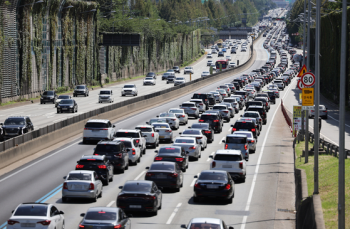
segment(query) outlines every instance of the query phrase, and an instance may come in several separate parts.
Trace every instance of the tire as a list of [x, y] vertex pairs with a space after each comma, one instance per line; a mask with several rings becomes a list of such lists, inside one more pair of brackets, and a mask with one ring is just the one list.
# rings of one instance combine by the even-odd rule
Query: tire
[[87, 142], [84, 138], [83, 140], [83, 144], [87, 144]]
[[199, 198], [197, 197], [193, 197], [193, 202], [195, 203], [199, 203]]
[[144, 149], [142, 154], [146, 154], [146, 148]]
[[232, 204], [233, 199], [232, 201], [233, 197], [232, 197], [227, 200], [228, 204]]
[[129, 166], [129, 162], [128, 162], [124, 169], [124, 170], [128, 170]]
[[98, 195], [96, 195], [93, 199], [92, 197], [92, 202], [97, 202]]
[[180, 187], [176, 188], [175, 189], [176, 192], [180, 192]]
[[126, 96], [124, 95], [123, 95], [121, 96]]
[[245, 183], [246, 179], [245, 175], [244, 178], [241, 179], [241, 182]]
[[141, 158], [141, 154], [137, 161], [137, 163], [140, 163]]
[[61, 228], [64, 229], [65, 229], [65, 223], [64, 220]]
[[109, 179], [106, 179], [103, 183], [104, 186], [108, 186], [109, 184]]
[[114, 179], [113, 174], [109, 180], [111, 182], [113, 182]]
[[68, 202], [68, 198], [66, 197], [62, 197], [62, 203], [64, 203]]
[[86, 97], [87, 97], [87, 94], [83, 95]]
[[161, 201], [159, 208], [158, 206], [158, 210], [161, 210], [162, 208], [162, 203]]
[[55, 104], [55, 101], [53, 101], [53, 104]]

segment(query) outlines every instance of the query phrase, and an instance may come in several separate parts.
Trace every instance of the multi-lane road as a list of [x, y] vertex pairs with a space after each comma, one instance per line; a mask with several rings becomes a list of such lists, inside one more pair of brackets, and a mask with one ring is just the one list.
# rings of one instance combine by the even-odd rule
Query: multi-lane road
[[[247, 178], [245, 183], [237, 183], [235, 197], [231, 205], [213, 201], [196, 204], [192, 200], [194, 176], [203, 170], [208, 169], [210, 161], [209, 156], [218, 149], [224, 149], [221, 141], [230, 131], [230, 127], [243, 111], [240, 111], [230, 123], [225, 123], [223, 132], [215, 135], [215, 140], [202, 153], [202, 158], [194, 162], [190, 162], [189, 168], [185, 174], [183, 187], [180, 192], [174, 193], [166, 191], [163, 196], [162, 207], [157, 216], [152, 216], [137, 214], [131, 220], [133, 229], [148, 227], [156, 229], [173, 228], [179, 228], [180, 224], [187, 224], [192, 217], [214, 217], [223, 219], [227, 224], [236, 228], [273, 228], [279, 223], [283, 222], [284, 228], [292, 228], [294, 215], [286, 211], [281, 219], [277, 219], [277, 208], [293, 209], [293, 191], [288, 195], [288, 200], [280, 200], [280, 185], [281, 175], [286, 175], [280, 170], [284, 164], [293, 165], [293, 156], [287, 146], [291, 139], [289, 130], [283, 120], [278, 99], [277, 105], [272, 105], [267, 117], [268, 121], [264, 126], [258, 141], [256, 153], [251, 155], [247, 167]], [[61, 203], [61, 189], [64, 177], [69, 171], [74, 170], [77, 161], [82, 155], [92, 154], [94, 145], [83, 145], [79, 135], [63, 146], [53, 149], [46, 154], [11, 171], [0, 176], [0, 229], [6, 228], [6, 221], [10, 216], [12, 211], [19, 203], [35, 201], [53, 203], [61, 210], [65, 212], [66, 229], [77, 228], [81, 219], [80, 214], [85, 212], [91, 206], [115, 206], [115, 201], [119, 191], [118, 187], [122, 185], [128, 180], [143, 180], [146, 171], [145, 167], [151, 164], [155, 156], [154, 149], [148, 149], [137, 166], [132, 166], [123, 174], [113, 176], [115, 180], [103, 188], [103, 196], [95, 203], [84, 201], [75, 201], [67, 203]], [[172, 108], [177, 108], [179, 104], [191, 98], [191, 94], [186, 94], [174, 100], [169, 99], [168, 103], [128, 117], [115, 123], [117, 129], [132, 129], [139, 124], [143, 124], [160, 113]], [[253, 65], [241, 74], [247, 73], [264, 65], [268, 57], [268, 53], [262, 46], [264, 40], [260, 39], [254, 46], [257, 56]], [[97, 102], [97, 93], [93, 92], [88, 98], [79, 98], [79, 105], [85, 104], [86, 110], [100, 106]], [[29, 105], [24, 107], [23, 114], [29, 111], [33, 113], [33, 120], [40, 122], [43, 117], [34, 118], [38, 108], [53, 109], [53, 105], [33, 105], [34, 109]], [[238, 75], [233, 76], [197, 90], [202, 93], [215, 90], [218, 85], [229, 82]], [[195, 66], [197, 77], [202, 71], [207, 69], [205, 59]], [[293, 84], [281, 93], [281, 98], [285, 99], [292, 94]], [[174, 133], [175, 137], [188, 126], [198, 121], [192, 118], [186, 126], [182, 126]], [[158, 80], [157, 86], [146, 90], [153, 90], [168, 86]], [[46, 118], [52, 121], [57, 119], [56, 114], [51, 118]], [[292, 179], [286, 182], [293, 183], [292, 169], [290, 175]], [[115, 87], [118, 96], [121, 88]], [[80, 107], [80, 111], [85, 112], [84, 108]], [[288, 160], [284, 161], [286, 156]]]

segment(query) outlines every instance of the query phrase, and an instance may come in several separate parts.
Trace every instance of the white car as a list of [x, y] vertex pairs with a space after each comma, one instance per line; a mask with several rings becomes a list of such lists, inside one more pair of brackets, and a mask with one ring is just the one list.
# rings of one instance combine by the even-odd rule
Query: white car
[[181, 134], [181, 132], [179, 133], [181, 137], [192, 137], [198, 139], [201, 145], [201, 150], [203, 151], [206, 147], [207, 149], [207, 138], [204, 134], [203, 136], [202, 130], [198, 129], [185, 129]]
[[229, 68], [233, 68], [236, 67], [236, 63], [232, 62], [230, 62], [228, 66]]
[[141, 159], [142, 155], [140, 147], [136, 147], [136, 139], [131, 138], [127, 138], [117, 137], [119, 138], [114, 138], [113, 141], [122, 142], [124, 143], [125, 147], [127, 150], [129, 158], [129, 164], [137, 165], [137, 163], [139, 163]]
[[62, 99], [71, 99], [73, 98], [69, 95], [62, 95], [58, 96], [58, 97], [55, 102], [55, 106], [56, 108], [58, 104], [59, 104]]
[[181, 228], [190, 229], [203, 229], [201, 228], [210, 229], [235, 229], [231, 226], [226, 226], [226, 224], [220, 219], [214, 218], [210, 218], [206, 217], [204, 218], [192, 218], [188, 225], [187, 226], [183, 224], [182, 226], [181, 224]]
[[159, 139], [164, 141], [168, 141], [170, 143], [174, 142], [173, 141], [173, 132], [169, 124], [167, 123], [153, 123], [151, 124], [154, 128], [159, 134]]
[[179, 86], [177, 85], [185, 84], [186, 83], [186, 79], [183, 77], [176, 77], [174, 81], [174, 86]]
[[168, 113], [174, 113], [179, 120], [180, 124], [182, 124], [186, 125], [188, 122], [188, 116], [185, 112], [184, 109], [174, 108], [170, 108], [172, 109], [169, 109]]
[[212, 60], [208, 60], [207, 62], [207, 66], [212, 66], [210, 65], [214, 62]]
[[121, 93], [122, 96], [129, 95], [137, 96], [138, 92], [138, 91], [135, 84], [127, 84], [123, 86]]
[[100, 90], [99, 94], [99, 98], [98, 102], [100, 103], [104, 102], [108, 102], [110, 103], [114, 102], [114, 98], [112, 97], [113, 93], [114, 92], [110, 89], [103, 89], [101, 90]]
[[226, 56], [226, 58], [229, 62], [230, 61], [232, 60], [231, 56]]
[[191, 99], [190, 102], [194, 102], [199, 109], [199, 112], [205, 112], [207, 109], [206, 104], [202, 102], [204, 101], [201, 99]]
[[156, 85], [156, 79], [155, 79], [152, 77], [146, 77], [143, 82], [143, 85]]
[[212, 58], [212, 54], [208, 53], [210, 54], [207, 54], [207, 58]]
[[217, 64], [213, 63], [209, 66], [213, 68], [213, 70], [216, 70], [216, 65]]
[[85, 144], [89, 142], [90, 141], [111, 140], [112, 140], [115, 132], [115, 125], [112, 125], [110, 121], [105, 119], [89, 119], [85, 125], [83, 132], [83, 143]]
[[171, 128], [175, 130], [179, 129], [180, 122], [176, 115], [173, 113], [161, 113], [158, 117], [162, 118], [166, 118], [167, 122], [170, 126]]
[[205, 77], [210, 75], [210, 72], [208, 71], [204, 71], [203, 73], [202, 71], [201, 77]]
[[150, 145], [154, 148], [157, 148], [155, 147], [159, 146], [159, 133], [155, 131], [155, 129], [150, 125], [139, 125], [135, 127], [136, 130], [140, 130], [142, 134], [146, 140], [146, 144], [149, 145]]
[[186, 68], [185, 66], [184, 73], [185, 74], [189, 73], [190, 74], [194, 74], [194, 70], [193, 67], [187, 66]]
[[210, 170], [223, 170], [228, 172], [234, 180], [239, 179], [245, 182], [246, 176], [246, 162], [243, 158], [240, 150], [228, 150], [224, 149], [226, 150], [217, 150], [213, 156], [209, 157], [213, 159], [210, 165]]
[[7, 223], [6, 228], [8, 229], [31, 228], [59, 229], [65, 229], [64, 220], [65, 222], [64, 212], [58, 210], [54, 205], [46, 203], [22, 203], [16, 207]]

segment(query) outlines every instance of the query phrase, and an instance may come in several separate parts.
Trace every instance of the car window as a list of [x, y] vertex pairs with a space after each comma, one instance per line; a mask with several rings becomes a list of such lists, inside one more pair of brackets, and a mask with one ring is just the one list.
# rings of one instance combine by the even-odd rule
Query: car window
[[188, 130], [184, 130], [183, 133], [183, 134], [187, 134], [191, 135], [191, 134], [195, 135], [199, 135], [200, 133], [200, 131], [199, 130], [195, 130], [187, 129]]
[[106, 220], [110, 221], [112, 220], [116, 220], [117, 218], [117, 214], [116, 212], [98, 211], [88, 211], [85, 216], [85, 220], [102, 220], [102, 221]]
[[85, 86], [76, 86], [76, 89], [85, 89]]
[[14, 214], [14, 216], [47, 216], [47, 207], [49, 206], [43, 205], [22, 205], [17, 208]]
[[196, 107], [196, 105], [194, 104], [183, 104], [180, 106], [185, 107]]
[[89, 173], [71, 173], [70, 175], [69, 173], [67, 180], [86, 180], [90, 181], [91, 179], [91, 174]]
[[147, 132], [152, 132], [153, 130], [153, 128], [149, 127], [135, 127], [135, 129], [140, 130], [142, 133]]
[[151, 165], [150, 170], [158, 170], [173, 171], [174, 169], [174, 165], [172, 164], [165, 164], [155, 163]]
[[133, 132], [123, 131], [118, 131], [115, 135], [115, 137], [119, 137], [134, 138], [139, 138], [140, 136], [138, 132], [137, 133]]
[[85, 128], [108, 128], [108, 124], [107, 123], [93, 122], [88, 122], [87, 124], [86, 122]]
[[119, 152], [121, 151], [120, 146], [119, 144], [97, 144], [95, 149], [95, 153], [102, 154], [107, 154], [105, 155], [109, 154], [113, 155], [117, 152]]
[[241, 153], [240, 155], [236, 155], [222, 154], [216, 154], [214, 158], [214, 160], [229, 161], [241, 161], [242, 159]]
[[117, 139], [117, 141], [123, 142], [126, 148], [131, 148], [132, 146], [132, 145], [131, 141], [123, 140], [121, 140]]
[[157, 124], [153, 123], [152, 126], [153, 124], [154, 128], [169, 128], [171, 127], [167, 124]]
[[175, 109], [177, 110], [173, 109], [168, 111], [170, 112], [168, 113], [172, 113], [179, 114], [179, 113], [183, 114], [185, 112], [181, 109]]
[[123, 188], [123, 191], [130, 192], [138, 192], [136, 191], [150, 192], [152, 187], [152, 185], [151, 184], [147, 182], [148, 183], [138, 182], [134, 182], [130, 183], [126, 183]]
[[4, 125], [25, 125], [25, 121], [24, 118], [9, 118], [5, 120]]
[[50, 216], [52, 217], [58, 214], [59, 212], [55, 206], [52, 206], [50, 212]]
[[165, 153], [180, 153], [181, 151], [181, 149], [177, 147], [161, 147], [159, 150], [159, 152], [160, 154]]
[[226, 139], [226, 143], [240, 144], [244, 144], [247, 143], [247, 139], [242, 137], [227, 137]]
[[218, 173], [214, 172], [212, 173], [201, 173], [199, 177], [200, 180], [227, 180], [227, 178], [226, 174], [222, 173]]
[[189, 139], [177, 138], [175, 141], [175, 143], [181, 143], [192, 144], [196, 143], [194, 141], [194, 139]]

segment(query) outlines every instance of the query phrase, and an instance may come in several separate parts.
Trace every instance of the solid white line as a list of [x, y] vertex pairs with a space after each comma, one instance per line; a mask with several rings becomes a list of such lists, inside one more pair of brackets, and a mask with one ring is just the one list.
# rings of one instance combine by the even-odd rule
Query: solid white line
[[[209, 161], [212, 159], [210, 157], [206, 160]], [[212, 156], [212, 154], [213, 156], [215, 152], [212, 152], [210, 155]]]
[[[76, 142], [72, 144], [62, 149], [61, 149], [56, 152], [33, 163], [19, 170], [4, 178], [0, 180], [0, 183], [17, 174], [43, 161], [53, 156], [70, 147], [78, 143], [78, 142]], [[79, 137], [79, 141], [80, 142], [81, 141]], [[73, 140], [73, 141], [78, 139], [78, 138], [76, 139]]]
[[[329, 115], [327, 116], [334, 120], [338, 122], [340, 121], [338, 120], [333, 117]], [[345, 126], [350, 127], [349, 125], [345, 124]]]
[[219, 142], [218, 144], [222, 144], [222, 140], [226, 139], [225, 138], [224, 136]]
[[146, 171], [142, 171], [134, 180], [138, 180]]
[[183, 203], [179, 203], [176, 207], [166, 223], [167, 224], [171, 224], [172, 221], [178, 211], [182, 204]]
[[116, 201], [111, 201], [107, 206], [107, 207], [111, 207], [115, 202]]
[[232, 129], [232, 128], [231, 126], [228, 130], [229, 133]]

